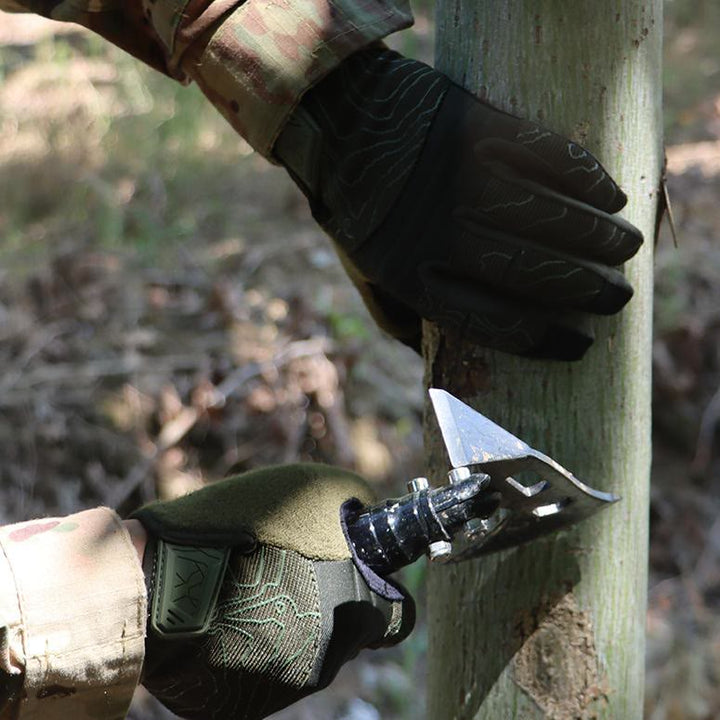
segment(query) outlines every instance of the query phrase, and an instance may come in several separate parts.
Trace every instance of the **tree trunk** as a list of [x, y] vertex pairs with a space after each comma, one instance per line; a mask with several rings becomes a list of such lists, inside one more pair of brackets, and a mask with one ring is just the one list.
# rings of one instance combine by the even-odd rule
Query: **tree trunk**
[[[437, 67], [496, 106], [537, 120], [585, 145], [597, 155], [631, 198], [623, 214], [645, 233], [645, 247], [625, 268], [636, 295], [619, 317], [596, 320], [596, 343], [581, 363], [527, 361], [480, 349], [428, 326], [425, 339], [428, 384], [445, 388], [571, 470], [578, 478], [599, 489], [620, 494], [623, 500], [569, 532], [473, 562], [432, 568], [429, 578], [430, 643], [428, 703], [430, 720], [470, 719], [509, 720], [600, 718], [635, 720], [642, 717], [644, 673], [644, 629], [646, 600], [650, 449], [652, 256], [661, 167], [661, 0], [572, 0], [437, 0]], [[441, 478], [448, 464], [432, 419], [428, 420], [430, 478]]]

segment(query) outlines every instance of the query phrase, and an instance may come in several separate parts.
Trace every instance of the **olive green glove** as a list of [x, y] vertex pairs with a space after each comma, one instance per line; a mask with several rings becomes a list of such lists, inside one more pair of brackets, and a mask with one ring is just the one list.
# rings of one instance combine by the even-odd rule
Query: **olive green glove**
[[631, 297], [632, 289], [616, 267], [632, 256], [642, 244], [641, 232], [614, 214], [626, 204], [626, 197], [597, 160], [582, 147], [531, 122], [508, 115], [477, 99], [428, 66], [377, 46], [356, 53], [307, 94], [276, 142], [274, 152], [309, 198], [314, 216], [334, 241], [344, 264], [379, 324], [408, 345], [419, 346], [421, 317], [465, 332], [478, 343], [515, 354], [568, 360], [580, 358], [593, 341], [586, 327], [587, 314], [611, 314], [619, 311]]
[[147, 505], [134, 513], [151, 536], [145, 558], [150, 614], [142, 683], [169, 709], [188, 720], [251, 720], [262, 718], [329, 684], [342, 665], [362, 648], [394, 645], [406, 637], [414, 625], [414, 604], [405, 591], [355, 566], [341, 525], [341, 506], [352, 497], [367, 505], [373, 495], [363, 480], [346, 471], [314, 463], [263, 469], [222, 481], [179, 499]]

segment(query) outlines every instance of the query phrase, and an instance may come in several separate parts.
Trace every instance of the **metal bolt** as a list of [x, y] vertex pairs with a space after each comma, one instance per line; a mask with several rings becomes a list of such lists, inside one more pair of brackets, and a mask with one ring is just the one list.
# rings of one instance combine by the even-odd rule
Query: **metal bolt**
[[419, 492], [428, 489], [429, 485], [429, 480], [425, 477], [417, 477], [408, 481], [407, 486], [409, 492]]
[[437, 541], [430, 544], [428, 548], [428, 554], [431, 561], [441, 562], [448, 559], [452, 552], [452, 544], [448, 541]]
[[456, 484], [463, 481], [467, 479], [471, 476], [470, 468], [466, 467], [460, 467], [452, 469], [448, 474], [448, 477], [450, 484]]

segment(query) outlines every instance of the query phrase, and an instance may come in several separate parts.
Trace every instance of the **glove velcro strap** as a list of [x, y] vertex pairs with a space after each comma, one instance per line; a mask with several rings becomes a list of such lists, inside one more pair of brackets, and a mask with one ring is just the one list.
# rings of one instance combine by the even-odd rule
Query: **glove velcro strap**
[[168, 638], [185, 638], [204, 634], [208, 629], [215, 608], [230, 554], [230, 548], [216, 548], [185, 546], [166, 542], [159, 539], [155, 551], [155, 566], [153, 594], [150, 621], [152, 629], [158, 636]]
[[320, 176], [320, 153], [322, 145], [322, 133], [320, 128], [308, 111], [300, 105], [288, 120], [273, 149], [274, 156], [285, 166], [308, 199], [313, 202], [318, 198], [320, 190], [319, 186]]

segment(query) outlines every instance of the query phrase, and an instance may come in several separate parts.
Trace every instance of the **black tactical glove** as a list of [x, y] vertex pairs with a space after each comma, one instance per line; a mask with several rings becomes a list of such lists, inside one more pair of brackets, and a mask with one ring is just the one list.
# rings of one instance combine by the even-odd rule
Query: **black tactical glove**
[[189, 720], [253, 720], [264, 717], [329, 684], [343, 664], [362, 648], [394, 645], [404, 639], [414, 626], [414, 604], [404, 590], [379, 578], [360, 564], [356, 568], [346, 541], [340, 517], [342, 504], [354, 497], [365, 505], [373, 499], [369, 488], [358, 476], [340, 469], [314, 464], [268, 468], [219, 482], [177, 500], [150, 504], [133, 513], [150, 535], [145, 557], [150, 614], [142, 683], [172, 711]]
[[315, 217], [334, 241], [345, 266], [379, 325], [409, 345], [419, 347], [421, 317], [465, 332], [479, 344], [520, 355], [571, 360], [580, 358], [592, 342], [585, 314], [615, 314], [629, 301], [633, 291], [620, 272], [613, 269], [632, 256], [642, 243], [642, 233], [621, 218], [611, 216], [624, 206], [627, 198], [590, 152], [534, 123], [508, 115], [480, 101], [430, 67], [378, 46], [354, 54], [305, 96], [273, 149], [308, 197]]

